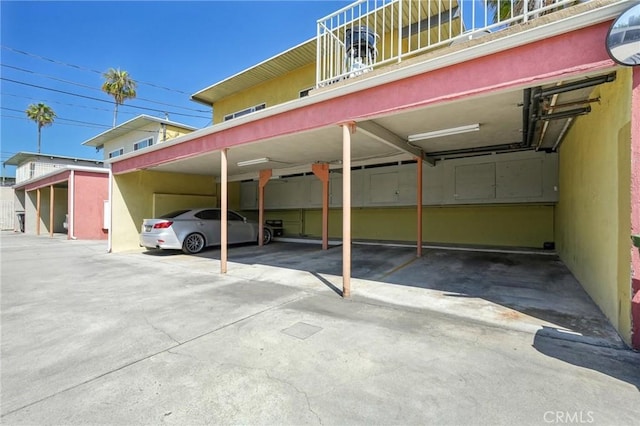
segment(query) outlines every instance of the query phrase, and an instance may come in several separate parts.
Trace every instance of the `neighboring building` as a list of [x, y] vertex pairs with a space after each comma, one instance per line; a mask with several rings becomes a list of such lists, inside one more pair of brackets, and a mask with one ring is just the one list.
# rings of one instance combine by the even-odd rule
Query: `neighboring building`
[[52, 236], [56, 233], [66, 234], [68, 239], [106, 239], [108, 225], [105, 224], [105, 203], [108, 199], [108, 171], [102, 161], [55, 155], [19, 152], [3, 164], [16, 166], [16, 182], [13, 188], [14, 195], [13, 206], [13, 230], [37, 235], [46, 234]]
[[113, 176], [111, 248], [115, 251], [136, 247], [140, 222], [154, 213], [154, 199], [164, 195], [217, 197], [221, 207], [235, 208], [263, 219], [283, 219], [285, 235], [342, 238], [348, 248], [351, 238], [470, 245], [542, 248], [555, 246], [560, 257], [628, 343], [640, 349], [640, 258], [629, 237], [640, 232], [640, 69], [621, 66], [609, 57], [605, 38], [614, 20], [633, 3], [611, 0], [539, 2], [538, 7], [505, 20], [467, 29], [462, 22], [465, 16], [487, 16], [484, 10], [472, 10], [482, 2], [385, 0], [358, 3], [318, 22], [318, 37], [198, 92], [192, 98], [213, 108], [213, 126], [139, 152], [131, 152], [110, 160]]
[[139, 151], [154, 145], [159, 144], [183, 135], [193, 132], [195, 128], [190, 126], [146, 115], [141, 115], [134, 118], [85, 141], [82, 145], [94, 147], [98, 150], [103, 149], [105, 159], [114, 158], [129, 153]]
[[68, 166], [95, 167], [104, 167], [104, 162], [99, 160], [83, 159], [74, 157], [27, 152], [20, 152], [7, 159], [2, 165], [16, 166], [15, 184], [19, 184], [25, 181], [30, 180]]

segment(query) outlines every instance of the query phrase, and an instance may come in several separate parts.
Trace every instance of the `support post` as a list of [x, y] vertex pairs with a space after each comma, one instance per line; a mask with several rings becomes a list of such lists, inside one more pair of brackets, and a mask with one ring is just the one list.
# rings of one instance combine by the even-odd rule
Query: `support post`
[[272, 175], [272, 169], [266, 169], [260, 170], [259, 179], [259, 224], [258, 245], [263, 247], [264, 231], [264, 189], [270, 179]]
[[343, 225], [343, 236], [342, 234], [343, 243], [343, 298], [350, 298], [351, 260], [351, 134], [354, 133], [356, 128], [355, 123], [350, 122], [341, 124], [343, 131]]
[[41, 192], [39, 187], [36, 191], [36, 235], [40, 236], [40, 230], [41, 210]]
[[54, 186], [50, 184], [50, 202], [49, 229], [49, 235], [52, 239], [54, 232]]
[[224, 148], [221, 152], [221, 228], [220, 230], [221, 246], [220, 270], [221, 274], [226, 274], [227, 270], [227, 244], [228, 240], [227, 235], [227, 230], [228, 223], [227, 219], [228, 201], [227, 197], [228, 183], [227, 184], [228, 175], [227, 177], [228, 164], [227, 160], [228, 148]]
[[422, 185], [423, 179], [423, 162], [421, 158], [417, 158], [417, 225], [417, 250], [416, 257], [422, 257], [423, 225], [423, 196], [422, 198], [423, 189]]
[[312, 170], [314, 174], [322, 183], [322, 250], [328, 250], [328, 217], [329, 195], [329, 163], [317, 163], [312, 165]]

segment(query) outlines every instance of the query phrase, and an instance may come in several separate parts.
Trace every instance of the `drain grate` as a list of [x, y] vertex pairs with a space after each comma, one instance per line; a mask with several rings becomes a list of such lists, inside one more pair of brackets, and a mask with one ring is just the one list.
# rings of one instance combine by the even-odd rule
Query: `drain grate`
[[319, 327], [301, 322], [299, 322], [289, 327], [282, 330], [282, 332], [293, 337], [298, 338], [302, 340], [306, 339], [322, 330], [322, 327]]

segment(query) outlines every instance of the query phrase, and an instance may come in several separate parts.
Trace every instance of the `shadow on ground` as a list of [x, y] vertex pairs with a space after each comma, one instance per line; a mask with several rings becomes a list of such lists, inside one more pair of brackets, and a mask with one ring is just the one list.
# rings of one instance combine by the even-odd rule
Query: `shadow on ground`
[[543, 327], [534, 337], [533, 347], [544, 355], [561, 360], [567, 363], [599, 372], [631, 384], [640, 392], [640, 370], [637, 366], [640, 359], [640, 355], [629, 351], [613, 351], [596, 348], [567, 341], [565, 335], [558, 330], [547, 327]]
[[[611, 341], [620, 346], [621, 341], [616, 331], [558, 257], [552, 254], [495, 252], [442, 249], [424, 249], [422, 257], [416, 258], [415, 248], [391, 246], [354, 244], [352, 248], [352, 277], [360, 279], [433, 290], [448, 298], [467, 298], [471, 306], [476, 298], [514, 310], [513, 317], [504, 319], [518, 321], [519, 313], [556, 325], [559, 330]], [[241, 245], [230, 247], [228, 253], [228, 261], [250, 265], [258, 264], [310, 272], [337, 294], [343, 293], [321, 275], [325, 274], [342, 276], [342, 246], [334, 246], [325, 251], [315, 244], [275, 242], [267, 246]], [[220, 259], [220, 249], [214, 248], [198, 254], [200, 258]], [[157, 256], [171, 256], [182, 252], [147, 252]]]

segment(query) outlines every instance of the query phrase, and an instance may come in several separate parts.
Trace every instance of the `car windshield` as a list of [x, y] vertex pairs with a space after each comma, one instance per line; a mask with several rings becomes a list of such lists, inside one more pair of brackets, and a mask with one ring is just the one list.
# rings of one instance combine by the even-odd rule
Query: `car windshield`
[[169, 219], [174, 218], [185, 213], [191, 211], [187, 209], [188, 210], [179, 210], [171, 212], [172, 213], [165, 214], [159, 217], [159, 218], [164, 219]]

